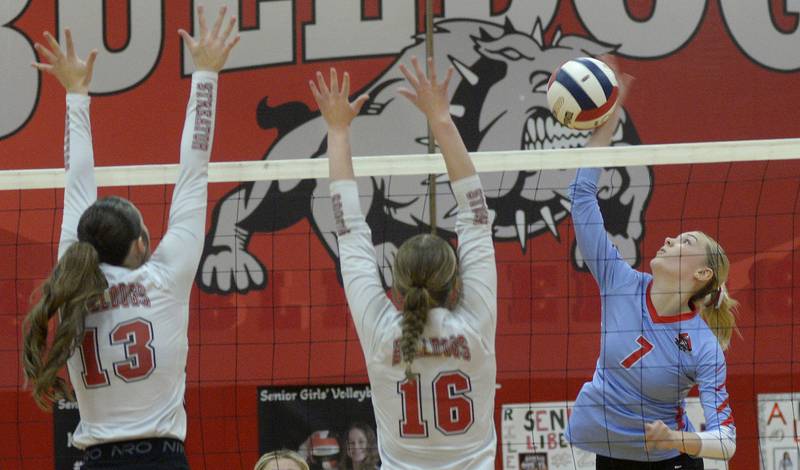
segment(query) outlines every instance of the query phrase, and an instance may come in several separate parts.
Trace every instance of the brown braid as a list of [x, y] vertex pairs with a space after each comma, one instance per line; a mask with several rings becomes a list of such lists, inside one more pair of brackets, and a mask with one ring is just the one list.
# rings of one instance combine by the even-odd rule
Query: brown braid
[[435, 235], [423, 234], [415, 236], [403, 243], [397, 253], [393, 269], [394, 281], [394, 290], [397, 296], [403, 300], [401, 349], [406, 367], [406, 377], [412, 379], [414, 375], [411, 366], [417, 354], [419, 342], [427, 322], [429, 309], [437, 307], [452, 308], [454, 301], [453, 291], [459, 286], [457, 257], [452, 247], [443, 239]]

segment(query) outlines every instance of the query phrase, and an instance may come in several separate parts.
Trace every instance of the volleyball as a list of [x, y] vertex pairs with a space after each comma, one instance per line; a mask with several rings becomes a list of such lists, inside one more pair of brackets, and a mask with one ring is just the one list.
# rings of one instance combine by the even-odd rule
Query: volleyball
[[581, 130], [593, 129], [603, 124], [613, 113], [619, 95], [617, 79], [612, 69], [602, 61], [587, 57], [581, 57], [567, 62], [562, 65], [552, 74], [548, 84], [547, 97], [550, 110], [560, 123], [570, 128]]

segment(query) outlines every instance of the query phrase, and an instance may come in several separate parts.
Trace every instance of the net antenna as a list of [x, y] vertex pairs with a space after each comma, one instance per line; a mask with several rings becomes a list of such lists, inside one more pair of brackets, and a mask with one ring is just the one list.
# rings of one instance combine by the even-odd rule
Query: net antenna
[[[434, 46], [433, 35], [434, 31], [433, 20], [433, 0], [426, 0], [425, 17], [426, 60], [426, 73], [430, 75], [429, 65], [428, 59], [434, 57]], [[437, 179], [437, 175], [432, 173], [428, 175], [428, 190], [430, 213], [430, 221], [431, 233], [435, 235], [437, 231], [436, 185]], [[436, 152], [436, 144], [430, 123], [429, 121], [427, 124], [427, 135], [428, 139], [427, 146], [428, 154], [432, 154]]]

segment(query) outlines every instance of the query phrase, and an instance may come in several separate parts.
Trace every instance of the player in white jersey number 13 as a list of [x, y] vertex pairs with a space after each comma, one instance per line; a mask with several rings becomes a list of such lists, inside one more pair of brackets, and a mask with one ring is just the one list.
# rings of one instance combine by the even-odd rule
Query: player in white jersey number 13
[[[190, 291], [202, 251], [207, 201], [207, 172], [213, 137], [218, 74], [239, 37], [228, 40], [237, 19], [224, 20], [226, 9], [222, 8], [212, 29], [207, 29], [203, 9], [198, 7], [200, 30], [197, 40], [179, 30], [191, 53], [195, 66], [180, 149], [180, 174], [174, 189], [167, 232], [151, 257], [149, 233], [138, 209], [131, 202], [119, 197], [97, 198], [89, 113], [89, 90], [96, 51], [92, 51], [85, 62], [77, 57], [69, 28], [65, 31], [66, 51], [46, 32], [47, 46], [36, 44], [36, 50], [47, 62], [32, 64], [39, 70], [53, 75], [67, 89], [64, 156], [66, 175], [63, 218], [57, 265], [41, 286], [39, 298], [26, 317], [23, 368], [37, 403], [46, 410], [54, 399], [73, 396], [68, 384], [57, 375], [66, 363], [81, 417], [73, 436], [73, 444], [84, 451], [84, 469], [188, 469], [183, 443], [186, 433], [186, 416], [183, 404], [188, 343], [187, 337]], [[48, 347], [48, 329], [51, 319], [56, 322], [52, 344]]]
[[399, 309], [387, 297], [378, 270], [372, 238], [360, 206], [358, 186], [354, 178], [350, 146], [350, 126], [367, 97], [362, 96], [349, 103], [349, 76], [345, 73], [341, 85], [334, 69], [327, 84], [321, 73], [310, 86], [328, 127], [327, 146], [331, 179], [330, 190], [338, 235], [341, 269], [345, 292], [366, 360], [378, 428], [378, 446], [383, 469], [436, 469], [441, 470], [494, 469], [496, 440], [493, 418], [496, 374], [495, 341], [496, 319], [496, 271], [489, 213], [479, 178], [449, 112], [448, 84], [453, 71], [449, 70], [444, 81], [440, 83], [430, 62], [431, 77], [426, 77], [416, 59], [412, 59], [414, 72], [401, 68], [413, 90], [398, 90], [426, 115], [441, 149], [458, 207], [456, 226], [459, 244], [457, 253], [448, 242], [433, 234], [419, 234], [405, 241], [398, 251], [393, 266], [393, 290]]

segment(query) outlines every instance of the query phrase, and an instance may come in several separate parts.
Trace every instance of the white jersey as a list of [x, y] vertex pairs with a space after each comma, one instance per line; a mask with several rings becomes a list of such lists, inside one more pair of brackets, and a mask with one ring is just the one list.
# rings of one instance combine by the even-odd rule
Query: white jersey
[[495, 468], [496, 438], [494, 423], [494, 405], [496, 374], [495, 340], [496, 320], [496, 266], [488, 211], [478, 175], [451, 183], [459, 208], [456, 224], [460, 273], [463, 284], [461, 300], [452, 311], [442, 308], [431, 309], [412, 369], [419, 376], [416, 381], [407, 381], [399, 341], [402, 335], [401, 315], [386, 295], [379, 276], [371, 233], [362, 215], [356, 181], [333, 181], [330, 186], [338, 236], [341, 268], [346, 295], [366, 360], [378, 430], [378, 444], [383, 469], [491, 470]]
[[[149, 261], [136, 270], [104, 264], [100, 266], [109, 284], [103, 299], [95, 303], [85, 321], [86, 331], [82, 344], [68, 360], [68, 371], [78, 402], [80, 421], [73, 437], [74, 445], [79, 448], [110, 442], [143, 438], [167, 437], [184, 440], [186, 432], [186, 414], [183, 406], [188, 345], [189, 296], [203, 247], [207, 200], [207, 169], [212, 143], [216, 102], [217, 73], [195, 71], [183, 132], [180, 155], [180, 175], [173, 192], [168, 229]], [[89, 113], [90, 97], [70, 93], [67, 97], [67, 114], [65, 144], [66, 189], [59, 258], [76, 239], [79, 217], [96, 199]]]

